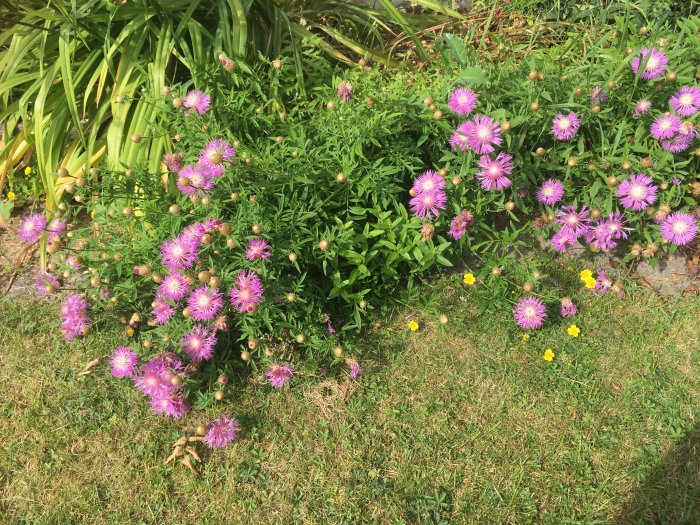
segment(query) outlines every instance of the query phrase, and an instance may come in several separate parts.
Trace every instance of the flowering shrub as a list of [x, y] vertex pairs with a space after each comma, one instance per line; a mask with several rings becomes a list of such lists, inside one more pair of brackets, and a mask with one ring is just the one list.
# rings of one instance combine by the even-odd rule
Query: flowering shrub
[[[144, 166], [128, 166], [125, 174], [97, 170], [88, 180], [78, 179], [72, 217], [87, 210], [93, 223], [64, 234], [63, 217], [54, 222], [47, 249], [53, 256], [48, 269], [86, 290], [91, 306], [73, 294], [62, 308], [66, 338], [86, 333], [92, 316], [98, 322], [105, 311], [120, 318], [132, 342], [116, 350], [112, 362], [115, 377], [131, 377], [156, 412], [179, 418], [192, 402], [201, 407], [222, 396], [227, 376], [244, 362], [255, 370], [263, 368], [272, 387], [284, 387], [299, 369], [313, 371], [323, 362], [344, 367], [355, 378], [361, 371], [354, 348], [343, 348], [370, 313], [384, 311], [393, 293], [431, 271], [470, 256], [464, 284], [490, 296], [488, 306], [513, 308], [515, 322], [525, 330], [536, 329], [552, 318], [576, 316], [577, 307], [554, 282], [545, 287], [548, 261], [579, 243], [597, 251], [627, 250], [627, 260], [670, 253], [694, 240], [697, 233], [696, 127], [700, 102], [688, 56], [699, 52], [672, 40], [628, 50], [599, 47], [582, 62], [553, 62], [544, 52], [523, 62], [505, 56], [499, 64], [465, 68], [444, 54], [441, 75], [416, 78], [407, 73], [345, 72], [334, 88], [317, 88], [315, 101], [287, 103], [294, 96], [280, 67], [217, 68], [205, 92], [176, 86], [156, 102], [163, 134], [174, 138], [174, 151], [165, 156], [163, 174], [149, 173]], [[581, 274], [583, 284], [598, 294], [622, 289], [602, 272]], [[21, 229], [27, 241], [36, 241], [48, 227], [42, 217], [32, 216]], [[222, 419], [209, 441], [218, 447], [238, 430], [237, 423]], [[537, 236], [549, 244], [545, 254], [528, 251]]]

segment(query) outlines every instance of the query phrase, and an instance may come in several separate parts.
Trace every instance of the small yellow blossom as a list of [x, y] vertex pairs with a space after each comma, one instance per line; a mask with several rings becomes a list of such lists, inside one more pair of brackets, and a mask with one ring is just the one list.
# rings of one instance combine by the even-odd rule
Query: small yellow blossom
[[463, 278], [463, 282], [468, 285], [471, 286], [477, 281], [472, 273], [465, 273]]
[[412, 320], [408, 322], [408, 328], [413, 332], [417, 331], [419, 329], [419, 325], [416, 321]]
[[127, 327], [126, 330], [126, 334], [131, 337], [132, 336], [134, 335], [134, 331], [132, 327]]
[[585, 269], [580, 272], [580, 277], [582, 281], [586, 281], [588, 279], [592, 278], [592, 273], [590, 270], [586, 269]]
[[90, 215], [93, 220], [94, 218], [95, 212], [94, 208], [92, 211], [91, 209]]
[[586, 288], [591, 289], [595, 288], [596, 280], [593, 278], [589, 278], [584, 281], [585, 285]]
[[580, 328], [573, 324], [568, 327], [567, 332], [570, 336], [574, 337], [578, 337], [580, 333]]
[[529, 340], [530, 339], [530, 335], [526, 333], [522, 335], [522, 339], [525, 341]]
[[32, 168], [29, 166], [27, 166], [24, 170], [24, 174], [26, 175], [30, 175], [32, 172]]
[[550, 362], [554, 359], [555, 355], [554, 351], [550, 348], [549, 348], [545, 350], [543, 357], [544, 360]]
[[16, 199], [16, 195], [14, 192], [10, 191], [11, 192], [8, 192], [7, 196], [9, 200], [9, 201], [13, 201]]

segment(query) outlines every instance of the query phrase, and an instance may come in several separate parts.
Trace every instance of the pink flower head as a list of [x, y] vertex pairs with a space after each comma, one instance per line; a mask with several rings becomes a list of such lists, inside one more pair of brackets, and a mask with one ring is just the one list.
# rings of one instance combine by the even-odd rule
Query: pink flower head
[[47, 230], [48, 238], [53, 240], [57, 240], [60, 238], [60, 234], [65, 231], [67, 226], [66, 221], [56, 218], [51, 221], [48, 225]]
[[562, 317], [571, 317], [576, 315], [578, 311], [577, 307], [570, 298], [564, 297], [561, 301], [560, 313]]
[[211, 422], [207, 425], [207, 432], [203, 439], [203, 443], [210, 448], [220, 448], [224, 447], [235, 440], [236, 436], [240, 429], [239, 425], [235, 419], [222, 415], [218, 419]]
[[241, 313], [250, 313], [254, 312], [259, 304], [263, 300], [264, 292], [263, 285], [259, 278], [255, 273], [248, 270], [244, 270], [238, 273], [234, 286], [230, 289], [229, 296], [232, 304], [237, 311]]
[[91, 320], [87, 314], [87, 303], [83, 298], [76, 294], [70, 294], [63, 303], [60, 310], [63, 321], [61, 325], [61, 329], [64, 334], [66, 340], [71, 340], [86, 334], [90, 324]]
[[217, 340], [215, 335], [212, 331], [205, 327], [197, 324], [193, 329], [184, 336], [180, 341], [183, 346], [183, 351], [193, 360], [198, 362], [204, 360], [208, 360], [213, 354]]
[[546, 205], [553, 205], [560, 201], [564, 194], [564, 187], [562, 183], [552, 179], [548, 179], [543, 184], [537, 193], [537, 200]]
[[183, 396], [183, 394], [169, 396], [159, 397], [151, 399], [151, 408], [154, 413], [165, 415], [174, 419], [177, 419], [183, 416], [188, 411], [189, 407]]
[[174, 385], [172, 380], [176, 374], [181, 377], [187, 375], [185, 366], [179, 358], [173, 353], [167, 352], [156, 357], [147, 363], [143, 364], [133, 378], [137, 389], [143, 393], [155, 399], [165, 397], [169, 397], [179, 390], [180, 386]]
[[17, 232], [21, 241], [28, 243], [32, 243], [38, 240], [41, 236], [47, 224], [46, 220], [41, 214], [37, 213], [25, 217]]
[[476, 94], [472, 90], [462, 87], [453, 91], [449, 100], [449, 106], [452, 111], [460, 115], [466, 115], [472, 112], [476, 106], [477, 102]]
[[165, 297], [174, 301], [178, 301], [184, 297], [187, 294], [189, 286], [185, 277], [185, 276], [177, 272], [172, 272], [163, 279], [157, 290], [156, 295], [159, 296]]
[[52, 286], [56, 287], [60, 286], [60, 282], [56, 276], [52, 274], [45, 272], [40, 272], [36, 277], [36, 283], [38, 292], [42, 297], [46, 297], [48, 294], [47, 287]]
[[664, 74], [668, 60], [665, 54], [655, 48], [643, 48], [637, 56], [631, 61], [631, 66], [635, 74], [638, 74], [641, 65], [643, 68], [640, 77], [645, 80], [649, 80], [660, 77]]
[[645, 209], [656, 201], [657, 187], [652, 184], [652, 179], [646, 175], [640, 174], [636, 175], [632, 174], [629, 179], [623, 181], [618, 185], [617, 194], [623, 207], [627, 209], [631, 209], [635, 211], [640, 211]]
[[161, 253], [163, 265], [174, 271], [184, 269], [188, 269], [192, 267], [197, 257], [197, 245], [191, 239], [187, 239], [182, 236], [179, 236], [163, 243], [161, 247]]
[[689, 148], [692, 143], [699, 134], [691, 122], [683, 122], [675, 135], [669, 139], [665, 139], [661, 140], [662, 147], [667, 151], [673, 153], [679, 153]]
[[126, 377], [131, 376], [137, 364], [138, 358], [137, 354], [130, 348], [122, 346], [115, 349], [111, 358], [110, 363], [112, 367], [112, 374], [113, 376], [121, 379]]
[[[184, 195], [190, 196], [195, 195], [206, 195], [214, 186], [212, 172], [204, 169], [200, 166], [194, 166], [188, 165], [181, 169], [176, 185], [177, 187]], [[180, 183], [183, 178], [189, 181], [186, 185]]]
[[362, 370], [357, 360], [352, 358], [345, 361], [349, 368], [349, 374], [352, 379], [355, 379], [361, 375]]
[[669, 103], [678, 115], [686, 117], [686, 116], [690, 116], [700, 111], [700, 88], [693, 86], [683, 86], [670, 98]]
[[438, 217], [440, 213], [440, 210], [444, 210], [447, 199], [445, 192], [441, 189], [435, 189], [431, 191], [425, 191], [418, 194], [409, 201], [409, 205], [412, 212], [419, 218], [428, 218], [428, 220], [432, 220], [433, 216]]
[[569, 112], [567, 116], [562, 113], [559, 113], [553, 118], [551, 131], [555, 138], [561, 141], [567, 141], [574, 137], [580, 127], [580, 121], [575, 112]]
[[443, 190], [445, 187], [445, 181], [438, 173], [432, 170], [427, 170], [415, 180], [412, 188], [417, 195], [424, 192], [429, 192], [435, 190]]
[[170, 152], [165, 155], [163, 161], [167, 168], [172, 172], [178, 173], [182, 169], [183, 165], [183, 155], [179, 153]]
[[187, 93], [183, 99], [183, 106], [191, 111], [195, 111], [202, 116], [210, 106], [210, 97], [202, 92], [197, 90], [192, 90]]
[[591, 100], [595, 105], [599, 105], [607, 101], [608, 97], [603, 90], [602, 86], [595, 86], [592, 90], [591, 96]]
[[650, 131], [652, 136], [658, 140], [669, 139], [676, 135], [680, 129], [681, 125], [681, 121], [676, 116], [669, 113], [665, 113], [659, 117], [651, 124]]
[[495, 150], [494, 146], [500, 145], [502, 141], [500, 124], [490, 117], [485, 115], [476, 115], [472, 121], [469, 121], [464, 124], [469, 147], [479, 154], [488, 154]]
[[338, 85], [337, 94], [339, 98], [341, 98], [344, 103], [347, 103], [350, 99], [354, 91], [352, 84], [346, 81], [341, 81]]
[[455, 151], [459, 150], [465, 152], [470, 149], [469, 140], [467, 135], [467, 131], [468, 127], [466, 122], [465, 124], [460, 125], [450, 137], [449, 143], [452, 150]]
[[451, 221], [450, 228], [448, 233], [453, 239], [457, 240], [464, 236], [467, 230], [473, 222], [473, 214], [468, 210], [463, 210]]
[[589, 213], [585, 206], [584, 206], [579, 213], [573, 206], [565, 206], [556, 212], [555, 223], [572, 232], [575, 238], [585, 234], [591, 229], [591, 220], [589, 217]]
[[266, 374], [272, 386], [276, 388], [279, 388], [285, 385], [293, 375], [294, 372], [292, 366], [289, 364], [273, 363]]
[[215, 288], [207, 286], [200, 286], [191, 293], [187, 300], [187, 305], [191, 311], [192, 317], [197, 321], [204, 322], [212, 320], [219, 313], [223, 306], [222, 294]]
[[577, 238], [571, 229], [563, 227], [561, 230], [553, 235], [550, 242], [555, 250], [562, 253], [565, 252], [568, 247], [572, 247], [576, 244]]
[[262, 238], [256, 237], [249, 241], [246, 249], [245, 256], [249, 261], [253, 261], [257, 259], [268, 259], [271, 255], [268, 243]]
[[233, 161], [236, 153], [234, 148], [226, 141], [222, 139], [213, 139], [201, 150], [198, 163], [203, 168], [209, 171], [217, 176], [222, 174], [224, 165]]
[[160, 297], [156, 297], [152, 304], [152, 308], [151, 313], [155, 320], [158, 325], [162, 325], [168, 323], [172, 317], [174, 313], [174, 309], [167, 299]]
[[599, 295], [604, 295], [613, 285], [612, 280], [607, 277], [604, 271], [600, 271], [596, 280], [594, 292]]
[[647, 113], [651, 109], [652, 105], [651, 101], [647, 99], [640, 99], [635, 106], [634, 115], [636, 116]]
[[501, 190], [511, 185], [511, 180], [505, 175], [510, 175], [513, 167], [511, 154], [500, 152], [494, 160], [488, 155], [481, 155], [479, 165], [483, 169], [475, 175], [483, 188], [490, 191], [495, 190]]
[[197, 248], [201, 242], [201, 239], [204, 234], [207, 233], [207, 229], [205, 225], [199, 222], [195, 222], [195, 223], [183, 229], [181, 233], [181, 238], [191, 243]]
[[696, 236], [698, 232], [698, 227], [695, 219], [690, 213], [674, 212], [669, 215], [661, 224], [660, 229], [662, 238], [666, 241], [678, 245], [685, 245], [691, 242]]
[[519, 326], [525, 329], [536, 329], [542, 326], [546, 317], [546, 307], [539, 299], [533, 296], [528, 296], [517, 303], [514, 308], [514, 319]]

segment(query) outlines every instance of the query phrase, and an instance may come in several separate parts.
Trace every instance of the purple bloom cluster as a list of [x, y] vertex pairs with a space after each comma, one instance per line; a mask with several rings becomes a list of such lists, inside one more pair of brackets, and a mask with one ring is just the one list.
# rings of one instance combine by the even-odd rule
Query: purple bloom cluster
[[537, 193], [537, 200], [546, 205], [553, 205], [560, 201], [564, 195], [564, 187], [562, 183], [552, 179], [548, 179], [543, 184]]
[[235, 440], [236, 436], [240, 429], [239, 425], [235, 419], [222, 415], [218, 419], [211, 422], [207, 425], [207, 433], [204, 435], [203, 442], [208, 448], [220, 448], [224, 447]]
[[222, 139], [212, 139], [201, 151], [199, 156], [198, 163], [199, 167], [213, 179], [222, 175], [226, 164], [232, 162], [236, 153], [235, 148], [226, 141]]
[[698, 227], [696, 219], [690, 213], [676, 212], [670, 214], [661, 224], [660, 229], [662, 237], [665, 241], [678, 245], [684, 245], [690, 243], [697, 235], [698, 231]]
[[255, 273], [248, 270], [243, 270], [238, 274], [234, 285], [229, 292], [230, 299], [233, 306], [239, 313], [250, 313], [254, 312], [259, 304], [263, 299], [264, 291], [262, 283], [259, 278]]
[[354, 89], [351, 83], [346, 81], [341, 81], [338, 85], [337, 94], [340, 99], [345, 103], [349, 101], [354, 91]]
[[256, 237], [249, 241], [246, 249], [245, 256], [249, 261], [254, 261], [257, 259], [261, 259], [266, 260], [272, 255], [269, 249], [269, 245], [263, 238]]
[[431, 220], [433, 216], [437, 217], [441, 214], [439, 210], [444, 210], [447, 196], [444, 190], [445, 186], [445, 181], [439, 174], [429, 169], [415, 180], [412, 189], [413, 198], [409, 201], [410, 209], [417, 217]]
[[669, 103], [676, 113], [677, 114], [684, 117], [690, 116], [700, 111], [700, 88], [693, 86], [683, 86], [670, 98]]
[[291, 364], [273, 363], [270, 368], [265, 374], [273, 387], [278, 388], [283, 387], [293, 375], [294, 371]]
[[467, 230], [473, 222], [473, 214], [468, 210], [463, 210], [456, 216], [455, 216], [451, 222], [448, 233], [453, 239], [457, 240], [464, 236]]
[[70, 294], [62, 305], [60, 312], [63, 320], [61, 325], [61, 329], [66, 339], [70, 341], [75, 338], [87, 334], [91, 320], [87, 313], [87, 303], [83, 298], [76, 294]]
[[190, 110], [190, 112], [195, 111], [202, 116], [207, 111], [210, 106], [211, 100], [209, 96], [202, 92], [197, 90], [190, 90], [185, 96], [182, 101], [184, 107]]
[[28, 243], [36, 242], [41, 236], [47, 224], [46, 220], [42, 214], [37, 213], [25, 217], [18, 230], [18, 234], [21, 241]]
[[176, 381], [187, 376], [185, 365], [172, 353], [163, 353], [140, 367], [133, 377], [137, 389], [149, 397], [152, 411], [157, 414], [163, 414], [172, 418], [178, 418], [185, 414], [189, 408], [181, 391], [182, 387], [182, 381]]
[[570, 298], [566, 297], [561, 299], [560, 315], [563, 317], [570, 317], [575, 316], [578, 312], [577, 306], [573, 302]]
[[222, 295], [217, 288], [213, 288], [208, 286], [200, 286], [191, 293], [187, 300], [187, 305], [191, 311], [192, 318], [197, 321], [204, 322], [214, 319], [223, 307], [223, 300]]
[[626, 226], [626, 222], [623, 213], [619, 212], [611, 212], [606, 219], [601, 218], [597, 222], [585, 235], [586, 242], [592, 244], [594, 248], [603, 251], [609, 251], [617, 247], [619, 241], [628, 237], [628, 232], [633, 229]]
[[197, 258], [200, 239], [201, 235], [197, 237], [187, 234], [184, 230], [180, 235], [170, 240], [164, 242], [161, 247], [162, 264], [173, 271], [186, 269], [190, 269], [194, 264]]
[[56, 287], [60, 286], [60, 282], [56, 276], [52, 274], [45, 272], [40, 272], [36, 277], [36, 283], [38, 292], [42, 297], [46, 297], [49, 293], [47, 289], [50, 286]]
[[466, 151], [470, 149], [479, 154], [487, 154], [495, 151], [495, 146], [502, 144], [501, 129], [500, 124], [490, 117], [485, 115], [477, 115], [472, 119], [459, 126], [451, 138], [450, 142], [452, 149], [457, 150]]

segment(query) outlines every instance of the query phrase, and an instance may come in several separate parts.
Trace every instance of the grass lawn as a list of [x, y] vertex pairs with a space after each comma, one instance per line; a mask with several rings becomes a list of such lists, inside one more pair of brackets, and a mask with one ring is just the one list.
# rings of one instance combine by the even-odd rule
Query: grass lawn
[[[291, 387], [275, 392], [257, 376], [236, 379], [223, 403], [175, 422], [150, 414], [145, 399], [126, 382], [112, 379], [104, 364], [85, 377], [77, 374], [94, 357], [107, 358], [114, 346], [125, 343], [120, 331], [101, 333], [67, 344], [60, 337], [56, 304], [0, 301], [0, 444], [0, 523], [352, 523], [700, 523], [700, 427], [697, 423], [700, 380], [700, 300], [697, 296], [667, 300], [641, 289], [629, 291], [626, 298], [581, 296], [577, 325], [583, 330], [577, 339], [566, 334], [567, 323], [552, 323], [525, 342], [508, 312], [480, 315], [470, 290], [443, 281], [423, 288], [421, 302], [394, 313], [357, 344], [364, 348], [363, 373], [356, 384], [345, 377], [296, 377]], [[175, 440], [198, 423], [223, 411], [235, 414], [244, 428], [239, 440], [227, 449], [203, 453], [202, 479], [197, 479], [180, 465], [163, 466]], [[408, 311], [416, 310], [421, 329], [413, 334], [406, 329]], [[550, 346], [557, 353], [553, 363], [544, 362], [541, 354]], [[443, 328], [436, 317], [444, 311], [451, 321]]]

